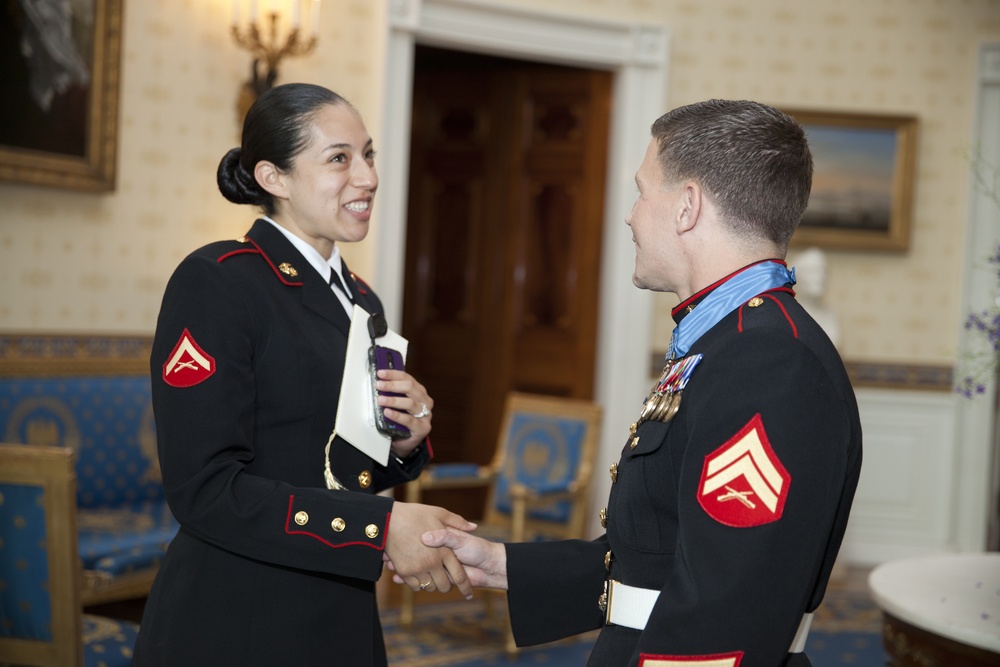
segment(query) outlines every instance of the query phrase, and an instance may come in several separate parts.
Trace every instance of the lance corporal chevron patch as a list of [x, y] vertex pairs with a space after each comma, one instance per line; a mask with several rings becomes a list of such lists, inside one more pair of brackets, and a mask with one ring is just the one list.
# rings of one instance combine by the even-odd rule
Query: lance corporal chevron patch
[[757, 414], [729, 440], [705, 458], [698, 494], [698, 502], [708, 514], [718, 522], [735, 527], [752, 527], [776, 521], [781, 517], [791, 481], [791, 477], [778, 458], [769, 441], [761, 416]]
[[194, 386], [209, 378], [216, 371], [216, 364], [215, 359], [202, 349], [194, 339], [186, 327], [178, 342], [163, 366], [163, 380], [169, 385], [182, 388]]

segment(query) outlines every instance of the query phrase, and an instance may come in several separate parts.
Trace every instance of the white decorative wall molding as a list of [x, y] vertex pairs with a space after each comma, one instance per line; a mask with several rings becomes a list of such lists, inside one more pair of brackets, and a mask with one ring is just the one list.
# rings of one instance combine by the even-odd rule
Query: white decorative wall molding
[[[378, 223], [372, 230], [377, 250], [375, 276], [389, 321], [401, 322], [405, 256], [406, 220], [413, 54], [416, 43], [522, 59], [607, 70], [614, 72], [600, 291], [596, 399], [605, 407], [599, 461], [617, 459], [621, 439], [634, 415], [636, 400], [648, 389], [645, 371], [650, 342], [653, 305], [650, 293], [635, 289], [631, 282], [634, 254], [633, 244], [623, 222], [633, 200], [635, 169], [641, 164], [653, 120], [666, 111], [668, 35], [663, 26], [617, 23], [478, 0], [388, 0], [385, 111], [380, 140], [382, 173]], [[603, 505], [611, 485], [606, 475], [598, 475], [593, 496]], [[590, 530], [600, 531], [595, 517]]]
[[863, 428], [864, 448], [862, 472], [841, 557], [851, 563], [874, 564], [898, 557], [956, 550], [952, 528], [955, 515], [956, 472], [958, 449], [954, 440], [956, 398], [954, 394], [876, 389], [858, 389], [857, 393]]

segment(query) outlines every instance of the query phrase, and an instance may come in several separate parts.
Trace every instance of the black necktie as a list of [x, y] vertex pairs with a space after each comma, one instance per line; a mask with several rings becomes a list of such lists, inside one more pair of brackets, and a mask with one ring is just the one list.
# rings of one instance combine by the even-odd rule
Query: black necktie
[[341, 291], [351, 304], [355, 303], [351, 292], [347, 289], [342, 277], [337, 272], [331, 268], [331, 272], [329, 282], [331, 286]]

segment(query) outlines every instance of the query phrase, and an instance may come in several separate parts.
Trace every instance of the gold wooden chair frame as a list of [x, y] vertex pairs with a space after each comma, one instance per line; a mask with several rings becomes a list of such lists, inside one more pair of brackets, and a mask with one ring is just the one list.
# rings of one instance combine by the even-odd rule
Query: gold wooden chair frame
[[0, 482], [42, 487], [44, 495], [44, 510], [46, 526], [46, 549], [48, 557], [51, 610], [51, 642], [20, 639], [0, 638], [0, 663], [61, 667], [83, 666], [82, 613], [80, 590], [81, 571], [77, 548], [75, 469], [72, 449], [67, 448], [0, 444]]
[[[460, 476], [447, 475], [448, 464], [431, 465], [415, 480], [406, 486], [407, 502], [420, 502], [425, 490], [490, 486], [484, 517], [477, 522], [484, 536], [506, 542], [520, 542], [541, 539], [571, 539], [584, 537], [588, 499], [602, 416], [602, 408], [592, 401], [512, 392], [506, 398], [501, 428], [492, 462]], [[535, 488], [512, 475], [518, 462], [511, 460], [511, 442], [519, 434], [511, 432], [514, 424], [525, 418], [539, 417], [539, 423], [560, 420], [583, 424], [576, 464], [565, 487], [558, 490]], [[402, 593], [400, 623], [409, 627], [413, 622], [414, 592], [404, 586]], [[562, 501], [571, 503], [567, 519], [559, 521], [538, 517], [538, 511]], [[500, 478], [508, 474], [509, 511], [500, 508]], [[509, 656], [517, 651], [508, 622], [506, 648]], [[488, 609], [492, 611], [491, 594], [487, 597]]]
[[[0, 619], [5, 628], [4, 636], [0, 636], [0, 663], [39, 667], [82, 667], [88, 662], [117, 667], [130, 664], [138, 627], [132, 623], [83, 614], [81, 590], [82, 567], [78, 552], [76, 480], [74, 451], [67, 447], [0, 443], [0, 505], [6, 505], [4, 522], [11, 534], [4, 534], [0, 545], [3, 567], [0, 571], [0, 586], [12, 599], [5, 601]], [[24, 503], [30, 503], [32, 492], [24, 493], [15, 487], [35, 490], [44, 520], [44, 533], [35, 532], [30, 521], [35, 513]], [[44, 550], [47, 569], [41, 572], [32, 571], [32, 565], [39, 567], [43, 559], [32, 559], [31, 548]], [[1, 581], [5, 577], [12, 577], [12, 582]], [[22, 536], [15, 535], [20, 530], [27, 531]], [[41, 588], [31, 589], [32, 582]]]

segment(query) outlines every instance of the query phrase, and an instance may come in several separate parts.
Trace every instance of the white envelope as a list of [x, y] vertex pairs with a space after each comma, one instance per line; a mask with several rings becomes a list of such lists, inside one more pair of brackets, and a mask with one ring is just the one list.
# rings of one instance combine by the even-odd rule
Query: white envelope
[[[373, 393], [368, 371], [368, 350], [371, 344], [368, 328], [369, 313], [355, 303], [352, 318], [352, 323], [349, 334], [344, 370], [335, 426], [336, 434], [383, 466], [388, 463], [391, 439], [379, 432], [375, 424]], [[398, 350], [405, 360], [409, 341], [392, 330], [388, 330], [385, 336], [376, 339], [377, 344]]]

